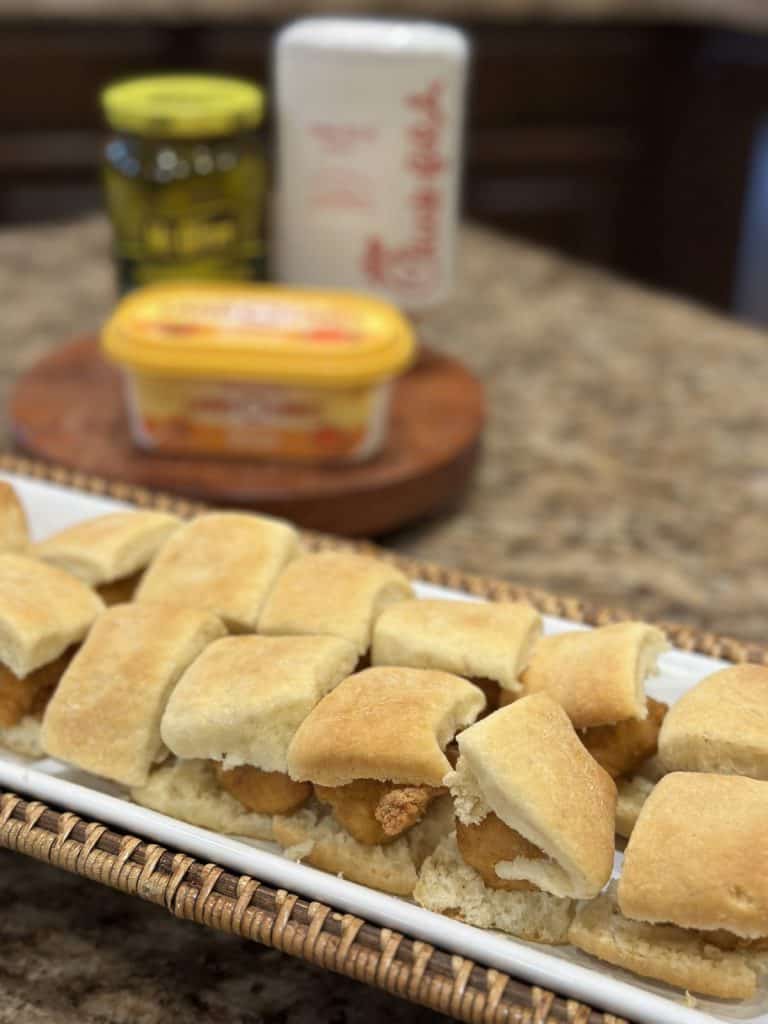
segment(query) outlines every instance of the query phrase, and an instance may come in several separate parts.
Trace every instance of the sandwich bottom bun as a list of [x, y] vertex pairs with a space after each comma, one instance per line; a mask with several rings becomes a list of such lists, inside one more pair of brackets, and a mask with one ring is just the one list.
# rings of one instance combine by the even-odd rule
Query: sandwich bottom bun
[[628, 778], [617, 780], [617, 800], [615, 832], [622, 837], [629, 838], [644, 805], [655, 785], [653, 781], [640, 775], [636, 775]]
[[725, 951], [712, 944], [705, 932], [691, 931], [670, 925], [657, 925], [626, 919], [620, 912], [616, 897], [616, 884], [612, 883], [606, 891], [594, 900], [579, 905], [567, 938], [572, 945], [606, 962], [634, 973], [703, 995], [726, 999], [747, 999], [754, 995], [759, 973], [767, 967], [765, 952], [761, 954], [745, 951]]
[[274, 836], [288, 857], [337, 875], [354, 882], [400, 896], [411, 896], [418, 880], [418, 870], [453, 825], [452, 805], [449, 796], [444, 796], [433, 801], [423, 819], [403, 836], [386, 845], [365, 845], [356, 840], [338, 824], [333, 816], [315, 800], [293, 815], [277, 816], [273, 819]]
[[436, 850], [423, 864], [418, 882], [413, 894], [416, 901], [427, 909], [446, 914], [478, 927], [496, 929], [526, 940], [554, 945], [566, 943], [574, 906], [573, 900], [538, 891], [510, 891], [496, 890], [486, 886], [478, 872], [464, 862], [460, 855], [454, 833], [444, 838]]
[[46, 756], [41, 741], [41, 719], [28, 714], [12, 726], [0, 729], [0, 746], [4, 747], [21, 756], [33, 759], [38, 759]]
[[136, 803], [203, 828], [222, 833], [264, 840], [273, 839], [272, 816], [249, 811], [234, 798], [225, 792], [217, 783], [212, 765], [205, 760], [172, 760], [154, 770], [145, 785], [131, 790], [131, 797]]

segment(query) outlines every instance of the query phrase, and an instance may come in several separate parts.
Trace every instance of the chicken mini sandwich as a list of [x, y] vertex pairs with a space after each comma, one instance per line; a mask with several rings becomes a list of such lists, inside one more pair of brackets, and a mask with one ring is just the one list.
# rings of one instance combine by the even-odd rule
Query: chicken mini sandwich
[[43, 753], [40, 743], [40, 724], [43, 713], [73, 654], [104, 607], [96, 593], [84, 583], [62, 570], [23, 555], [0, 553], [0, 743], [21, 755], [37, 757]]
[[620, 884], [579, 909], [568, 935], [572, 944], [615, 966], [697, 993], [727, 999], [745, 999], [755, 994], [758, 976], [768, 965], [768, 783], [736, 776], [676, 772], [662, 778], [645, 803], [627, 845]]
[[296, 814], [274, 821], [275, 838], [297, 859], [360, 883], [400, 895], [412, 894], [419, 866], [450, 826], [450, 805], [442, 781], [451, 766], [444, 751], [457, 733], [475, 720], [486, 702], [480, 689], [449, 673], [403, 668], [370, 668], [347, 678], [320, 702], [296, 732], [288, 752], [288, 770], [293, 780], [313, 783], [314, 801]]
[[129, 787], [145, 784], [154, 765], [165, 758], [168, 752], [161, 739], [160, 723], [169, 695], [186, 668], [210, 643], [225, 633], [221, 620], [206, 612], [172, 605], [150, 603], [114, 605], [99, 616], [86, 640], [69, 665], [44, 715], [41, 741], [47, 753], [87, 771]]
[[397, 665], [451, 672], [468, 679], [484, 691], [489, 711], [516, 698], [522, 692], [519, 677], [541, 632], [541, 617], [532, 606], [524, 603], [498, 602], [478, 602], [422, 599], [401, 602], [387, 609], [379, 618], [374, 628], [372, 659], [373, 665]]
[[231, 632], [253, 632], [268, 593], [285, 564], [297, 554], [299, 544], [297, 531], [287, 522], [260, 516], [229, 512], [202, 514], [176, 530], [161, 548], [142, 578], [136, 593], [136, 601], [170, 602], [208, 611], [220, 617]]
[[406, 576], [383, 560], [346, 552], [321, 552], [302, 556], [286, 567], [279, 576], [267, 600], [259, 621], [259, 633], [274, 635], [330, 635], [340, 637], [353, 644], [357, 650], [360, 668], [367, 667], [374, 624], [385, 609], [412, 596], [412, 590]]
[[531, 695], [544, 692], [563, 707], [590, 753], [615, 778], [632, 775], [644, 761], [656, 753], [659, 730], [668, 706], [646, 696], [645, 685], [648, 678], [657, 672], [657, 659], [668, 647], [664, 632], [644, 622], [621, 622], [590, 630], [574, 630], [545, 637], [536, 644], [522, 679], [524, 693]]
[[48, 563], [58, 566], [95, 588], [104, 601], [110, 605], [131, 600], [143, 572], [164, 543], [181, 524], [181, 519], [165, 513], [145, 510], [132, 510], [112, 513], [90, 519], [55, 533], [35, 546], [34, 553]]
[[768, 781], [768, 666], [746, 663], [732, 666], [709, 676], [681, 697], [667, 714], [659, 739], [659, 760], [666, 771], [713, 772], [720, 774], [737, 774]]
[[544, 694], [524, 698], [500, 710], [458, 735], [459, 756], [455, 770], [445, 777], [455, 805], [456, 829], [424, 864], [414, 898], [428, 909], [456, 914], [469, 923], [501, 930], [532, 941], [565, 943], [575, 900], [596, 896], [611, 877], [614, 854], [615, 783], [584, 749], [562, 708]]
[[162, 720], [161, 736], [176, 759], [156, 769], [145, 786], [133, 790], [132, 796], [138, 803], [216, 831], [262, 839], [272, 839], [272, 816], [292, 813], [305, 804], [313, 792], [310, 784], [292, 780], [287, 773], [287, 749], [297, 729], [320, 699], [350, 674], [358, 657], [352, 645], [340, 638], [325, 636], [280, 637], [238, 636], [216, 640], [185, 672], [172, 694]]

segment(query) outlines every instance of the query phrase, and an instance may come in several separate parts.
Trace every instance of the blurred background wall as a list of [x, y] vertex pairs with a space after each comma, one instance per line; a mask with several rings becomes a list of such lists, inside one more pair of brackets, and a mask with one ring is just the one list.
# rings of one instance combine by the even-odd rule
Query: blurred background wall
[[[546, 4], [490, 0], [482, 2], [398, 3], [396, 11], [447, 18], [467, 30], [474, 46], [474, 71], [470, 105], [465, 206], [469, 217], [744, 315], [768, 320], [768, 223], [760, 183], [768, 174], [768, 133], [759, 130], [768, 107], [768, 6], [760, 0], [647, 0], [551, 0]], [[5, 1], [0, 7], [0, 224], [64, 217], [101, 206], [98, 174], [102, 129], [96, 98], [101, 85], [123, 74], [165, 68], [207, 68], [265, 80], [270, 42], [275, 27], [294, 14], [318, 10], [349, 11], [349, 4], [239, 2], [99, 3], [94, 0]], [[394, 6], [381, 4], [371, 11], [394, 14]]]

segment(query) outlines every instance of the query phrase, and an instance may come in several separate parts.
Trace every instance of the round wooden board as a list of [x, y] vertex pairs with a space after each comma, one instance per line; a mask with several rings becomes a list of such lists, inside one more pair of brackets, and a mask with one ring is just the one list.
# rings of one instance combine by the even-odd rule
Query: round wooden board
[[456, 501], [466, 487], [478, 451], [484, 416], [483, 392], [479, 381], [457, 361], [425, 349], [416, 365], [395, 384], [390, 438], [385, 450], [374, 460], [349, 467], [323, 468], [252, 461], [170, 457], [144, 453], [131, 445], [118, 372], [101, 359], [96, 338], [88, 337], [69, 342], [44, 357], [18, 381], [9, 404], [10, 425], [17, 444], [29, 454], [88, 473], [219, 504], [259, 510], [286, 517], [303, 526], [349, 536], [374, 536], [432, 514]]

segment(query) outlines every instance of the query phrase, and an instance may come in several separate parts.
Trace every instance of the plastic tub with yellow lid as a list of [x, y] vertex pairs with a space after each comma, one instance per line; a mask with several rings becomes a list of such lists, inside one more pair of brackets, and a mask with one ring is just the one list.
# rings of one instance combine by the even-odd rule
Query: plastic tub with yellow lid
[[383, 446], [387, 430], [390, 383], [411, 362], [415, 346], [410, 326], [394, 306], [380, 300], [352, 293], [230, 283], [179, 283], [147, 286], [124, 298], [103, 330], [102, 345], [106, 355], [123, 369], [133, 439], [140, 447], [165, 453], [248, 456], [310, 462], [358, 461], [374, 455]]

